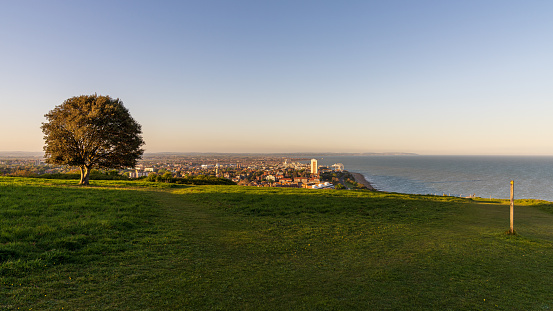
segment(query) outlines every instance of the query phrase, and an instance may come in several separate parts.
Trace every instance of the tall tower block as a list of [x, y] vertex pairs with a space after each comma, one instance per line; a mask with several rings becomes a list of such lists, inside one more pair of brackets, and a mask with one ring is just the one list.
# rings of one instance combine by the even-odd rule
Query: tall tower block
[[318, 164], [316, 159], [311, 159], [311, 174], [318, 174]]

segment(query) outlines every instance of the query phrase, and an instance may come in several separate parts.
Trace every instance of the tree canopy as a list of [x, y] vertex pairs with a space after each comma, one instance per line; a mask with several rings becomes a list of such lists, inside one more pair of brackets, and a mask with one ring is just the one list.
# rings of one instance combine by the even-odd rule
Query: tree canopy
[[142, 137], [141, 126], [131, 116], [129, 112], [124, 106], [121, 100], [95, 94], [77, 96], [68, 99], [45, 115], [47, 122], [42, 123], [45, 143], [44, 147], [46, 162], [52, 164], [75, 166], [80, 168], [81, 172], [80, 184], [88, 185], [91, 168], [116, 168], [134, 167], [145, 151], [141, 148], [144, 144]]

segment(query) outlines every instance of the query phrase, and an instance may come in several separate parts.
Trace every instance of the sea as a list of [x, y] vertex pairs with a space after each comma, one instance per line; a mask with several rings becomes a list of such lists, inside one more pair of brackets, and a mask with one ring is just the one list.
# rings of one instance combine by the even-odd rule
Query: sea
[[344, 164], [346, 170], [363, 174], [367, 180], [377, 189], [382, 191], [415, 194], [423, 194], [460, 196], [467, 197], [471, 195], [484, 198], [508, 199], [510, 195], [510, 181], [514, 180], [515, 199], [536, 199], [553, 201], [553, 157], [549, 156], [447, 156], [400, 155], [396, 156], [340, 156], [316, 157], [320, 165]]

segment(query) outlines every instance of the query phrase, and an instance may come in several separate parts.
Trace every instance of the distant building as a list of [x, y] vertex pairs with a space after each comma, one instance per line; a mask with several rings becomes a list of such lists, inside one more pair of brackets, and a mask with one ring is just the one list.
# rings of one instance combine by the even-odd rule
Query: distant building
[[326, 183], [313, 184], [309, 184], [306, 188], [315, 189], [334, 189], [334, 185], [328, 182], [324, 182]]
[[333, 167], [335, 171], [343, 171], [344, 169], [344, 165], [341, 163], [335, 163], [337, 164], [333, 164], [332, 167]]
[[311, 174], [315, 175], [318, 174], [318, 163], [316, 159], [311, 159]]
[[129, 178], [139, 178], [145, 176], [147, 176], [152, 172], [139, 170], [138, 169], [134, 171], [135, 172], [131, 171], [129, 173]]

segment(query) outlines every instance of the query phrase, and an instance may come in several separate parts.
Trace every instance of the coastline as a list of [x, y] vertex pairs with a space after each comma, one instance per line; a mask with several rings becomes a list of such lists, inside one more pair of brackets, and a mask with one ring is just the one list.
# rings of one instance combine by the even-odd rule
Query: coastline
[[350, 173], [354, 178], [356, 182], [364, 185], [370, 190], [376, 190], [366, 179], [362, 174], [354, 172], [350, 172]]

